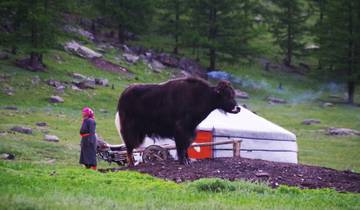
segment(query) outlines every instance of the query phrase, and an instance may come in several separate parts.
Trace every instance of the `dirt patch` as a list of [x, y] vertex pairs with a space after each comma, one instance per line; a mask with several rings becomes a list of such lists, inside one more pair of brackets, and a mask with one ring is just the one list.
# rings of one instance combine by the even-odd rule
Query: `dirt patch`
[[94, 58], [90, 60], [91, 63], [98, 68], [111, 72], [117, 73], [121, 73], [130, 74], [129, 70], [126, 68], [108, 61], [101, 58]]
[[177, 182], [191, 181], [203, 178], [217, 178], [226, 179], [232, 181], [242, 179], [250, 181], [260, 181], [268, 183], [270, 187], [275, 187], [282, 185], [296, 186], [302, 188], [308, 188], [312, 189], [321, 188], [332, 188], [341, 192], [353, 192], [360, 193], [360, 174], [347, 171], [338, 171], [333, 169], [299, 164], [278, 163], [260, 160], [256, 160], [241, 158], [219, 158], [210, 160], [208, 159], [195, 161], [190, 165], [185, 166], [180, 164], [176, 161], [172, 160], [161, 162], [143, 164], [130, 168], [126, 167], [107, 169], [103, 169], [102, 172], [112, 171], [131, 170], [149, 174], [156, 177]]

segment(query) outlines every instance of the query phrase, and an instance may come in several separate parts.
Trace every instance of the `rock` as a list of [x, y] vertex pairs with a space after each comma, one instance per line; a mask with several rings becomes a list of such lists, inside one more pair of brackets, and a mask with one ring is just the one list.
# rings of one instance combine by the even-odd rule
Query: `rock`
[[7, 160], [14, 160], [15, 159], [15, 155], [13, 154], [7, 153], [3, 153], [0, 155], [0, 159]]
[[246, 94], [246, 92], [235, 89], [235, 96], [242, 99], [249, 99], [249, 96], [247, 92]]
[[305, 125], [320, 124], [321, 122], [321, 121], [317, 119], [306, 119], [301, 123]]
[[95, 79], [87, 78], [89, 79], [87, 79], [80, 81], [73, 81], [73, 82], [78, 88], [83, 89], [95, 89], [95, 85], [96, 85]]
[[257, 172], [255, 175], [258, 177], [270, 177], [270, 174], [266, 172]]
[[43, 63], [39, 61], [33, 63], [31, 57], [29, 57], [31, 56], [19, 59], [16, 60], [15, 63], [16, 66], [27, 70], [35, 72], [39, 71], [44, 72], [47, 70], [47, 66]]
[[6, 86], [8, 87], [5, 87], [3, 91], [5, 92], [3, 93], [9, 96], [13, 96], [15, 91], [14, 92], [14, 88], [10, 86]]
[[156, 60], [152, 60], [148, 65], [149, 68], [155, 72], [159, 73], [162, 72], [162, 71], [165, 67], [162, 63]]
[[90, 32], [78, 27], [75, 27], [70, 25], [66, 25], [64, 28], [64, 31], [72, 33], [75, 33], [82, 36], [87, 38], [88, 39], [92, 41], [96, 40], [95, 39], [94, 35]]
[[95, 83], [96, 85], [105, 86], [109, 86], [109, 82], [108, 79], [96, 78], [95, 79]]
[[65, 89], [65, 86], [62, 85], [55, 88], [56, 93], [60, 94], [64, 93]]
[[156, 56], [156, 58], [157, 60], [166, 66], [173, 67], [178, 67], [179, 61], [177, 57], [176, 59], [176, 57], [169, 54], [163, 53], [161, 53]]
[[46, 141], [53, 142], [59, 142], [59, 138], [57, 136], [53, 135], [48, 135], [48, 134], [44, 136], [44, 140]]
[[47, 161], [48, 164], [52, 164], [56, 163], [56, 159], [51, 159]]
[[39, 76], [34, 76], [31, 81], [33, 85], [35, 85], [39, 84], [41, 80]]
[[8, 54], [4, 52], [0, 52], [0, 60], [5, 60], [9, 58], [9, 55]]
[[328, 102], [326, 102], [322, 104], [322, 107], [325, 107], [323, 108], [328, 107], [333, 107], [334, 105], [335, 104]]
[[280, 104], [285, 104], [288, 102], [284, 99], [278, 98], [272, 96], [268, 96], [266, 99], [269, 103]]
[[86, 47], [79, 44], [75, 41], [70, 41], [72, 42], [67, 42], [64, 47], [65, 49], [65, 51], [72, 53], [81, 57], [84, 58], [92, 59], [93, 58], [98, 58], [102, 57], [102, 54], [96, 52], [91, 49]]
[[0, 81], [3, 82], [7, 81], [11, 79], [11, 76], [7, 74], [4, 74], [0, 75]]
[[3, 108], [3, 109], [8, 110], [17, 110], [19, 109], [15, 106], [6, 106], [4, 107]]
[[36, 125], [40, 127], [44, 127], [48, 125], [47, 124], [46, 122], [37, 122]]
[[32, 128], [25, 127], [19, 126], [15, 126], [13, 127], [9, 130], [25, 134], [32, 134]]
[[7, 134], [8, 133], [4, 131], [0, 131], [0, 136], [6, 136]]
[[50, 79], [46, 81], [48, 82], [47, 83], [49, 86], [58, 87], [62, 85], [60, 81]]
[[197, 62], [194, 60], [187, 58], [183, 58], [185, 57], [181, 58], [178, 64], [178, 68], [187, 72], [194, 76], [202, 77], [203, 78], [207, 78], [207, 73], [205, 69]]
[[332, 128], [328, 128], [326, 132], [328, 135], [343, 136], [351, 136], [356, 135], [360, 136], [360, 131], [355, 130], [347, 128], [338, 128], [330, 127]]
[[123, 56], [127, 62], [131, 63], [132, 64], [136, 63], [139, 59], [139, 56], [132, 54], [124, 53]]
[[87, 79], [87, 77], [81, 74], [77, 73], [73, 73], [71, 74], [70, 74], [73, 78], [79, 80], [83, 80]]
[[82, 90], [75, 85], [73, 85], [72, 84], [71, 89], [76, 91], [80, 91]]
[[104, 109], [103, 109], [98, 110], [102, 113], [108, 113], [108, 110]]
[[126, 45], [122, 45], [121, 48], [125, 53], [133, 53], [131, 49]]
[[50, 103], [63, 103], [64, 101], [64, 99], [59, 96], [51, 96], [49, 100]]

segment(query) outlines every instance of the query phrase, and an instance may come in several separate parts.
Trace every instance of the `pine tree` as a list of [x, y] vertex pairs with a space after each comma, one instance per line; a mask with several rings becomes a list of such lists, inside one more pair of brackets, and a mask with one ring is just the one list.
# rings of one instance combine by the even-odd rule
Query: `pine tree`
[[301, 41], [302, 37], [306, 31], [305, 22], [308, 16], [304, 10], [305, 6], [303, 1], [297, 0], [273, 0], [274, 5], [278, 8], [273, 12], [273, 16], [271, 30], [275, 38], [275, 43], [279, 45], [285, 55], [284, 64], [291, 66], [293, 61], [293, 57], [300, 54], [301, 49], [303, 49], [304, 45]]
[[109, 21], [113, 23], [118, 29], [118, 41], [123, 44], [127, 39], [127, 32], [141, 33], [145, 32], [151, 20], [153, 13], [153, 2], [150, 0], [103, 0], [99, 8], [101, 15]]
[[187, 8], [188, 0], [160, 0], [159, 4], [160, 12], [160, 21], [161, 21], [160, 25], [160, 29], [161, 33], [172, 36], [174, 40], [174, 44], [173, 51], [174, 55], [179, 53], [179, 47], [181, 38], [182, 38], [185, 25], [185, 17], [184, 17], [187, 11]]
[[254, 36], [252, 29], [252, 22], [253, 17], [252, 10], [253, 3], [249, 0], [242, 1], [236, 0], [195, 0], [190, 2], [191, 11], [189, 27], [190, 33], [188, 33], [192, 39], [197, 40], [201, 48], [208, 50], [209, 64], [208, 70], [212, 70], [216, 68], [216, 61], [219, 56], [235, 59], [240, 55], [243, 56], [249, 54], [249, 48], [247, 44], [249, 39]]
[[14, 0], [9, 1], [2, 1], [1, 4], [2, 10], [7, 11], [2, 18], [6, 20], [10, 26], [11, 30], [8, 31], [5, 38], [8, 42], [8, 45], [16, 46], [23, 49], [25, 53], [30, 54], [30, 59], [23, 61], [22, 66], [34, 71], [40, 70], [44, 70], [45, 66], [43, 63], [43, 53], [56, 44], [56, 38], [58, 33], [57, 26], [58, 20], [61, 20], [60, 16], [66, 4], [65, 1], [35, 0], [28, 1]]
[[321, 40], [320, 45], [320, 56], [323, 67], [323, 74], [329, 77], [347, 83], [348, 103], [354, 103], [354, 97], [356, 84], [358, 84], [360, 80], [360, 2], [356, 0], [327, 0], [327, 3], [324, 12], [322, 27], [319, 28], [318, 39]]

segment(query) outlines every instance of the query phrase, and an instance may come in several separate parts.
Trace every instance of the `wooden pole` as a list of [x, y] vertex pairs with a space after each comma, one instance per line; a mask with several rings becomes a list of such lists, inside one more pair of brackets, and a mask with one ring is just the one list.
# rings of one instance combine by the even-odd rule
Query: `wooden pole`
[[234, 157], [240, 157], [240, 153], [241, 141], [239, 140], [234, 140], [233, 143], [233, 153]]
[[[227, 140], [225, 141], [212, 142], [198, 143], [194, 143], [189, 147], [195, 147], [210, 146], [228, 144], [233, 144], [234, 157], [240, 157], [240, 150], [241, 140]], [[176, 149], [176, 146], [172, 145], [158, 145], [161, 147], [168, 150]], [[138, 153], [142, 152], [147, 148], [138, 148], [133, 151], [134, 153]], [[124, 151], [119, 151], [118, 154], [125, 154], [128, 152]]]

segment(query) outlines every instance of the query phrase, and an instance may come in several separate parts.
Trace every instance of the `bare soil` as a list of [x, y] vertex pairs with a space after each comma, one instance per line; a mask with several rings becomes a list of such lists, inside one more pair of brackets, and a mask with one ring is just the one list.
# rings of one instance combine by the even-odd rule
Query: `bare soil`
[[349, 171], [338, 171], [333, 169], [299, 164], [279, 163], [267, 161], [238, 158], [222, 158], [198, 160], [189, 165], [180, 165], [177, 161], [171, 160], [142, 164], [132, 167], [126, 167], [106, 169], [100, 170], [103, 172], [112, 171], [131, 170], [152, 175], [162, 179], [175, 181], [177, 183], [196, 180], [202, 178], [217, 178], [226, 179], [232, 181], [241, 179], [253, 182], [258, 181], [267, 183], [271, 187], [275, 188], [281, 185], [295, 186], [301, 188], [308, 188], [312, 189], [321, 188], [331, 188], [341, 192], [351, 192], [360, 193], [360, 174]]
[[119, 65], [113, 63], [101, 58], [94, 58], [90, 60], [92, 64], [98, 68], [102, 69], [106, 71], [117, 73], [123, 73], [128, 74], [130, 73], [128, 69]]

